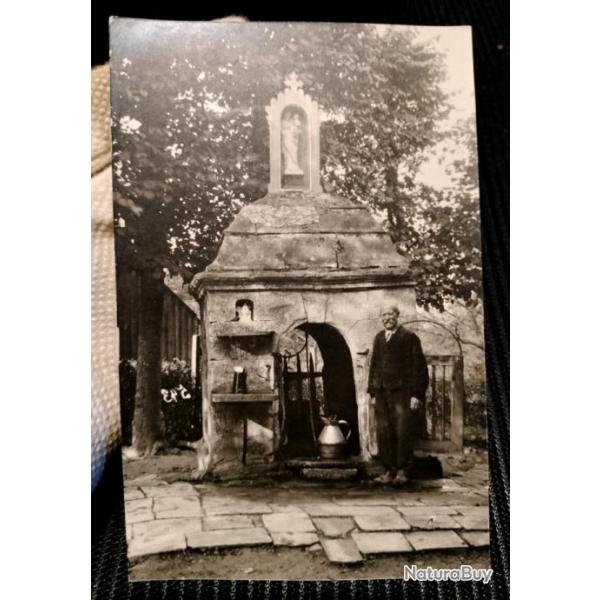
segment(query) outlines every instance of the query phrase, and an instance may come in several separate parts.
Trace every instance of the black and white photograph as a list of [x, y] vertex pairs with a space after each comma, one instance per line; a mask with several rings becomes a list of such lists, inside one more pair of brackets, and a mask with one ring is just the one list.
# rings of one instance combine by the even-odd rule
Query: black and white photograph
[[476, 122], [471, 28], [332, 23], [193, 22], [113, 18], [110, 25], [110, 64], [93, 69], [93, 81], [110, 95], [112, 167], [101, 172], [113, 194], [119, 386], [127, 554], [130, 581], [186, 579], [237, 580], [334, 580], [414, 577], [415, 568], [454, 569], [469, 566], [476, 579], [489, 581], [489, 495], [486, 386]]

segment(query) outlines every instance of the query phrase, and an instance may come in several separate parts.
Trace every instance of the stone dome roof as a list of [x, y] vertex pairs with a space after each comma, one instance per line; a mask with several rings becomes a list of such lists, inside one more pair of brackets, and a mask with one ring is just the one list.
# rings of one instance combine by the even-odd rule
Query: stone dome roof
[[408, 260], [398, 253], [388, 233], [371, 215], [367, 208], [352, 201], [324, 193], [310, 193], [298, 191], [286, 191], [269, 194], [242, 209], [225, 232], [223, 241], [217, 257], [204, 273], [196, 276], [201, 279], [215, 279], [220, 275], [227, 277], [256, 277], [280, 274], [287, 277], [326, 274], [330, 276], [360, 272], [379, 273], [396, 276], [408, 274]]

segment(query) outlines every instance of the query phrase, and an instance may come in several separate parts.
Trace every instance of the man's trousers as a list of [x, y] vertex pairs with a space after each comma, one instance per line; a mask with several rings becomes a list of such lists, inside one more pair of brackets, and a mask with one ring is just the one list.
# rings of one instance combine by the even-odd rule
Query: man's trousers
[[388, 471], [394, 472], [408, 467], [413, 457], [413, 445], [412, 418], [410, 407], [411, 394], [406, 390], [389, 390], [381, 389], [376, 392], [375, 403], [375, 409], [377, 440], [380, 460]]

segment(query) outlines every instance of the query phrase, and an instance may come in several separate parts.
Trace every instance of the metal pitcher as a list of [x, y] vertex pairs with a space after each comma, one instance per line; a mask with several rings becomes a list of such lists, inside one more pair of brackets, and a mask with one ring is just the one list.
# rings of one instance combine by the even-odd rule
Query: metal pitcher
[[[345, 450], [347, 441], [351, 434], [351, 430], [347, 421], [341, 419], [321, 417], [321, 419], [325, 424], [318, 438], [319, 454], [322, 459], [335, 459], [343, 457]], [[349, 429], [345, 437], [340, 426], [342, 423]]]

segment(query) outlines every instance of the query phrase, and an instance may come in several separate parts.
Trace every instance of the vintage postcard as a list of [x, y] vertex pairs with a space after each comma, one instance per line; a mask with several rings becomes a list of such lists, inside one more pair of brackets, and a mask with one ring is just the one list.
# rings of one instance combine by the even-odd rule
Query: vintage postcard
[[489, 519], [483, 315], [473, 67], [470, 28], [314, 23], [176, 22], [114, 18], [111, 23], [111, 106], [125, 515], [130, 579], [275, 579], [456, 578], [489, 580]]

